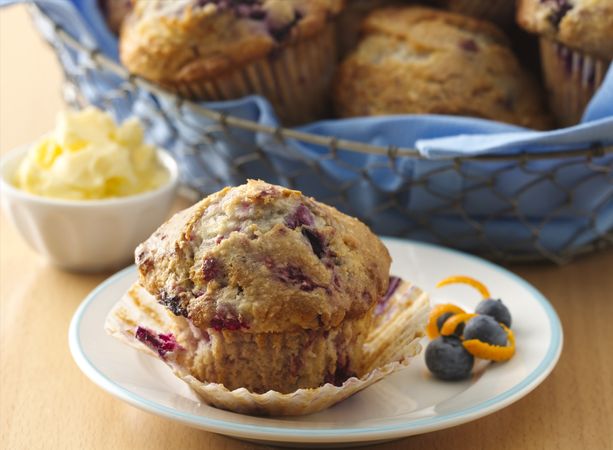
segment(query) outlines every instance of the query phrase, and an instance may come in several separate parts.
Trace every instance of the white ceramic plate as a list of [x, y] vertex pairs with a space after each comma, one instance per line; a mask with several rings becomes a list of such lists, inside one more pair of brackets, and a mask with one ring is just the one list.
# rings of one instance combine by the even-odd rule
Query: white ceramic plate
[[393, 273], [412, 281], [431, 293], [433, 303], [452, 301], [470, 310], [479, 302], [479, 294], [470, 287], [460, 285], [434, 289], [435, 282], [449, 275], [464, 274], [477, 278], [486, 284], [495, 298], [501, 297], [511, 311], [517, 347], [516, 357], [505, 363], [493, 364], [464, 382], [444, 382], [433, 379], [425, 367], [422, 355], [418, 356], [410, 367], [387, 378], [328, 410], [305, 417], [273, 418], [253, 417], [220, 410], [201, 403], [185, 384], [176, 378], [164, 363], [129, 347], [106, 335], [103, 329], [105, 315], [136, 278], [136, 269], [130, 267], [114, 275], [94, 290], [78, 308], [70, 326], [69, 336], [70, 348], [76, 363], [90, 379], [113, 395], [139, 408], [188, 425], [237, 438], [277, 444], [330, 445], [353, 445], [383, 441], [445, 428], [467, 422], [499, 410], [526, 395], [543, 381], [557, 363], [562, 347], [562, 331], [558, 317], [550, 304], [536, 289], [520, 278], [500, 267], [479, 258], [436, 246], [395, 239], [384, 239], [393, 258]]

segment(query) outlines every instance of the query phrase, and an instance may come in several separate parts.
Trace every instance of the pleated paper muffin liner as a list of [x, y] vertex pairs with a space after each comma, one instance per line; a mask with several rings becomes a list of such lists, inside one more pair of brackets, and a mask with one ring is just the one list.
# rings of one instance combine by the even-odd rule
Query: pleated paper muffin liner
[[544, 38], [540, 38], [540, 48], [543, 74], [548, 93], [550, 108], [561, 126], [573, 125], [579, 122], [587, 105], [603, 81], [611, 61], [604, 60], [570, 48], [558, 42]]
[[161, 359], [206, 403], [219, 408], [246, 414], [276, 416], [305, 415], [326, 409], [391, 374], [407, 366], [411, 358], [421, 351], [420, 343], [429, 310], [428, 296], [415, 286], [407, 282], [400, 282], [393, 295], [384, 304], [376, 305], [374, 323], [363, 347], [363, 373], [358, 377], [350, 377], [339, 386], [328, 383], [316, 388], [300, 389], [288, 394], [272, 391], [260, 394], [241, 388], [230, 390], [221, 384], [202, 381], [195, 377], [190, 367], [200, 346], [207, 345], [203, 332], [195, 327], [186, 319], [173, 314], [160, 304], [138, 284], [134, 285], [113, 308], [107, 317], [105, 328], [109, 334], [138, 349]]
[[330, 113], [329, 94], [330, 85], [337, 63], [337, 47], [334, 21], [329, 21], [322, 30], [314, 35], [282, 47], [265, 57], [211, 79], [205, 79], [179, 83], [165, 83], [166, 88], [184, 97], [196, 100], [217, 101], [236, 99], [249, 95], [258, 94], [269, 100], [283, 125], [293, 125], [310, 122], [326, 117]]

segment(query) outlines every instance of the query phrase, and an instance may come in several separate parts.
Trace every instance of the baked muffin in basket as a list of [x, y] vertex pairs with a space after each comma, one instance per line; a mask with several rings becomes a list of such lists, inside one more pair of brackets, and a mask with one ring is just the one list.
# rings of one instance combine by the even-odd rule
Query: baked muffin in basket
[[284, 123], [289, 124], [311, 121], [326, 114], [329, 83], [334, 72], [337, 58], [334, 20], [343, 7], [344, 0], [139, 0], [134, 0], [133, 12], [124, 21], [120, 38], [120, 58], [124, 65], [132, 72], [191, 99], [215, 101], [239, 98], [251, 94], [261, 94], [269, 100]]
[[540, 47], [543, 73], [549, 94], [550, 106], [561, 125], [572, 125], [579, 121], [586, 106], [602, 82], [613, 57], [613, 1], [609, 0], [519, 0], [518, 4], [517, 19], [520, 25], [527, 30], [540, 35]]
[[[364, 224], [298, 192], [258, 181], [251, 181], [244, 185], [219, 191], [173, 217], [135, 250], [140, 281], [108, 318], [107, 330], [133, 343], [143, 344], [164, 359], [210, 403], [229, 409], [254, 413], [308, 413], [317, 405], [295, 404], [287, 398], [302, 390], [327, 399], [326, 407], [350, 394], [347, 384], [362, 388], [367, 377], [382, 376], [382, 368], [390, 364], [397, 365], [417, 352], [427, 312], [427, 301], [418, 289], [389, 276], [390, 257], [384, 245]], [[235, 390], [248, 393], [250, 403], [272, 391], [282, 400], [271, 409], [269, 405], [245, 406], [240, 399], [218, 400], [219, 391], [211, 398], [201, 384], [223, 386], [224, 396]], [[336, 392], [324, 396], [319, 390], [324, 388]]]
[[469, 17], [443, 11], [420, 7], [394, 7], [377, 10], [370, 14], [363, 24], [363, 36], [357, 48], [339, 67], [334, 88], [335, 104], [338, 115], [345, 117], [397, 114], [423, 114], [428, 113], [462, 115], [491, 119], [537, 129], [547, 128], [550, 124], [538, 84], [521, 66], [514, 54], [505, 35], [492, 24]]

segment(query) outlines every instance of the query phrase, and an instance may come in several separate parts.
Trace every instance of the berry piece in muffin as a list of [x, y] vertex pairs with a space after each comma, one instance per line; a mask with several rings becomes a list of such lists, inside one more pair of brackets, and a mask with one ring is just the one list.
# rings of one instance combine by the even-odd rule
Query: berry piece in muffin
[[[196, 327], [184, 316], [177, 316], [162, 305], [139, 284], [135, 283], [113, 308], [106, 319], [105, 328], [109, 334], [135, 348], [159, 359], [169, 366], [177, 377], [187, 383], [203, 402], [219, 408], [247, 414], [281, 416], [310, 414], [328, 408], [373, 384], [390, 374], [405, 367], [421, 349], [420, 342], [428, 312], [428, 299], [425, 293], [410, 283], [393, 277], [385, 295], [379, 301], [373, 313], [373, 320], [362, 353], [363, 372], [355, 375], [344, 367], [325, 377], [323, 384], [314, 388], [298, 389], [289, 393], [274, 391], [259, 393], [240, 388], [231, 390], [221, 384], [198, 379], [198, 368], [211, 352], [211, 342], [217, 338]], [[303, 360], [294, 357], [287, 368], [285, 376], [308, 371]], [[245, 360], [262, 359], [262, 354], [251, 354], [251, 347], [239, 355]], [[274, 353], [285, 349], [273, 346], [268, 349], [268, 359], [273, 360], [277, 357]], [[314, 340], [307, 345], [315, 352], [318, 348]], [[238, 330], [226, 330], [225, 334], [230, 336]], [[249, 364], [245, 362], [242, 367], [249, 368]]]
[[356, 45], [359, 39], [360, 30], [361, 24], [365, 17], [376, 8], [401, 4], [403, 0], [348, 0], [346, 6], [338, 18], [338, 28], [337, 28], [340, 56], [343, 57], [349, 53]]
[[613, 56], [613, 2], [609, 0], [518, 0], [517, 19], [520, 25], [527, 30], [563, 44], [571, 48], [578, 49], [602, 59], [610, 60]]
[[547, 88], [550, 107], [560, 125], [564, 126], [576, 124], [581, 118], [587, 105], [603, 81], [613, 56], [613, 2], [609, 0], [520, 0], [518, 4], [517, 19], [520, 25], [528, 31], [540, 35], [540, 48], [543, 76]]
[[389, 275], [390, 257], [384, 245], [364, 224], [296, 191], [258, 181], [250, 181], [245, 185], [224, 189], [174, 216], [135, 250], [139, 279], [110, 311], [105, 322], [105, 331], [124, 342], [161, 360], [207, 404], [236, 412], [259, 415], [303, 415], [323, 410], [345, 399], [407, 365], [412, 357], [419, 353], [429, 308], [428, 295], [411, 283]]
[[338, 71], [334, 90], [336, 111], [342, 117], [397, 114], [447, 114], [471, 116], [511, 123], [537, 129], [547, 128], [551, 121], [545, 110], [538, 85], [522, 67], [513, 53], [505, 35], [492, 24], [469, 17], [421, 7], [379, 9], [368, 16], [363, 25], [363, 37], [356, 50], [341, 65]]
[[121, 27], [121, 24], [132, 8], [132, 0], [98, 0], [98, 5], [106, 20], [108, 26], [114, 34], [118, 34]]
[[431, 0], [431, 3], [458, 14], [466, 15], [493, 22], [502, 27], [506, 28], [514, 23], [515, 7], [515, 0]]

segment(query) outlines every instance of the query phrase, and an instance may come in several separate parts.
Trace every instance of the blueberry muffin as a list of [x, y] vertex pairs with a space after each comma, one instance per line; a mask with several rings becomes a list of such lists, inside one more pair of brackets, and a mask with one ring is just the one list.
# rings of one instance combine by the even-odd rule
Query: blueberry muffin
[[290, 124], [308, 121], [326, 115], [328, 91], [337, 58], [334, 19], [342, 9], [344, 0], [178, 0], [170, 2], [166, 0], [135, 0], [133, 11], [124, 22], [120, 38], [120, 58], [124, 65], [132, 72], [191, 99], [211, 101], [233, 99], [252, 94], [261, 94], [270, 101], [283, 122]]
[[178, 214], [162, 226], [135, 251], [140, 284], [174, 315], [187, 318], [203, 337], [200, 350], [189, 364], [193, 376], [199, 380], [222, 384], [228, 389], [245, 388], [252, 392], [261, 393], [271, 390], [287, 393], [303, 388], [315, 388], [329, 382], [340, 386], [347, 378], [364, 372], [363, 346], [372, 322], [375, 306], [388, 290], [390, 257], [384, 245], [364, 224], [298, 192], [258, 181], [250, 181], [245, 185], [220, 191]]
[[358, 42], [359, 38], [361, 24], [365, 17], [372, 11], [377, 8], [401, 4], [403, 0], [348, 0], [346, 6], [339, 17], [337, 30], [339, 46], [339, 54], [343, 57], [351, 51]]
[[580, 120], [585, 108], [603, 80], [613, 55], [613, 0], [518, 0], [517, 22], [526, 30], [541, 35], [540, 44], [543, 74], [548, 89], [551, 108], [561, 125], [572, 125]]
[[520, 65], [503, 33], [492, 24], [472, 18], [442, 11], [419, 7], [377, 9], [368, 16], [363, 25], [364, 35], [357, 48], [341, 65], [337, 74], [334, 90], [336, 112], [342, 117], [397, 114], [447, 114], [471, 116], [501, 121], [537, 129], [547, 128], [551, 122], [545, 110], [538, 85]]

